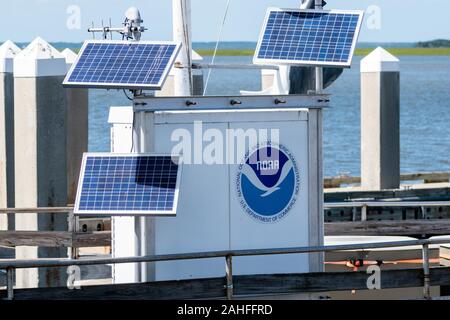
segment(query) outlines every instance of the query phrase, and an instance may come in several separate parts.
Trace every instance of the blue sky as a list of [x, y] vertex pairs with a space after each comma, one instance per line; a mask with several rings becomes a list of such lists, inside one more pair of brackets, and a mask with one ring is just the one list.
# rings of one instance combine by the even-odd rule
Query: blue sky
[[[123, 12], [130, 6], [138, 6], [148, 29], [143, 39], [153, 39], [170, 40], [172, 35], [171, 22], [171, 0], [137, 0], [133, 1], [123, 0], [9, 0], [8, 9], [2, 12], [0, 22], [0, 42], [8, 39], [18, 42], [30, 41], [38, 35], [49, 41], [78, 42], [91, 37], [85, 32], [93, 20], [98, 27], [103, 19], [107, 22], [111, 17], [114, 25], [119, 25], [123, 20]], [[364, 42], [410, 42], [440, 38], [450, 38], [450, 0], [327, 0], [329, 8], [365, 10], [374, 5], [380, 9], [381, 16], [379, 29], [368, 28], [365, 22], [360, 38]], [[257, 41], [260, 27], [267, 7], [271, 6], [293, 8], [299, 5], [300, 0], [231, 0], [231, 5], [223, 36], [223, 41]], [[215, 41], [227, 0], [191, 0], [193, 15], [193, 41]], [[76, 5], [80, 10], [81, 29], [69, 29], [66, 24], [70, 15], [68, 9]], [[376, 15], [367, 14], [366, 18], [376, 18]]]

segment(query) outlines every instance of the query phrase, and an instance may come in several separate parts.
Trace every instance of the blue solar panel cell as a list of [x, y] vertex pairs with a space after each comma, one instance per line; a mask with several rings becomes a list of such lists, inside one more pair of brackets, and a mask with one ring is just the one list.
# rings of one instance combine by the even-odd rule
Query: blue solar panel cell
[[180, 48], [180, 44], [169, 42], [136, 42], [114, 41], [86, 41], [80, 52], [78, 59], [73, 65], [64, 82], [66, 87], [112, 88], [139, 89], [160, 89], [163, 84]]
[[140, 155], [94, 154], [86, 154], [84, 158], [74, 212], [80, 214], [106, 214], [110, 215], [149, 214], [176, 214], [180, 168], [176, 159], [170, 156]]
[[254, 60], [255, 63], [272, 63], [306, 65], [343, 66], [350, 66], [354, 50], [361, 25], [363, 13], [358, 11], [295, 10], [273, 9], [268, 10], [263, 30], [259, 40]]

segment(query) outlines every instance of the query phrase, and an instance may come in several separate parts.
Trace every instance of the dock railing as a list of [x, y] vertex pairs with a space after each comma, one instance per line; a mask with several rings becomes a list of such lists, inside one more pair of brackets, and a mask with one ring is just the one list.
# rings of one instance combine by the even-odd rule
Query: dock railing
[[221, 258], [225, 258], [226, 290], [226, 295], [227, 299], [233, 299], [234, 295], [233, 290], [233, 257], [294, 254], [322, 253], [335, 251], [352, 250], [363, 250], [385, 248], [402, 247], [421, 246], [423, 255], [423, 295], [426, 300], [431, 298], [430, 288], [431, 284], [430, 277], [430, 269], [429, 246], [450, 243], [450, 238], [446, 239], [395, 241], [391, 242], [367, 243], [303, 247], [268, 249], [233, 250], [193, 253], [174, 254], [111, 258], [95, 258], [78, 260], [70, 259], [49, 259], [0, 261], [0, 270], [6, 270], [7, 276], [7, 299], [11, 300], [14, 299], [14, 274], [16, 269], [26, 268], [63, 267], [94, 265], [133, 263], [143, 263], [200, 259]]
[[[21, 214], [26, 213], [68, 213], [68, 232], [51, 231], [47, 232], [39, 231], [0, 231], [0, 245], [5, 244], [33, 246], [64, 246], [70, 248], [69, 259], [0, 260], [0, 270], [6, 270], [7, 278], [7, 290], [9, 299], [14, 298], [14, 274], [16, 269], [23, 268], [61, 267], [110, 264], [134, 263], [215, 258], [225, 258], [226, 272], [226, 292], [229, 299], [233, 298], [233, 257], [288, 254], [312, 253], [348, 250], [359, 250], [396, 247], [422, 246], [423, 258], [423, 274], [424, 298], [430, 298], [430, 287], [429, 246], [433, 245], [450, 243], [450, 239], [428, 240], [424, 239], [418, 240], [326, 246], [271, 249], [245, 250], [238, 250], [148, 256], [116, 258], [98, 258], [77, 260], [76, 248], [85, 246], [89, 247], [111, 245], [111, 232], [77, 232], [78, 217], [74, 215], [72, 207], [63, 207], [61, 208], [36, 208], [0, 209], [0, 214], [9, 213]], [[357, 202], [325, 203], [323, 208], [354, 207], [368, 208], [373, 207], [385, 207], [408, 206], [425, 208], [436, 206], [450, 206], [450, 201], [431, 202], [407, 201], [361, 201]], [[431, 221], [429, 226], [422, 226], [418, 220], [413, 220], [409, 223], [418, 226], [408, 226], [410, 233], [420, 235], [428, 234], [438, 224], [440, 235], [450, 234], [450, 222], [445, 220]], [[347, 226], [345, 222], [325, 223], [325, 234], [329, 235], [335, 226], [342, 225], [351, 231], [343, 233], [359, 235], [353, 224], [377, 224], [379, 221], [363, 221], [359, 222], [353, 222]], [[390, 229], [396, 224], [398, 228], [404, 228], [405, 221], [388, 221]], [[342, 234], [342, 227], [333, 233], [338, 236]], [[381, 228], [381, 233], [386, 232], [380, 227], [369, 225], [371, 229]], [[374, 235], [365, 231], [361, 235]]]

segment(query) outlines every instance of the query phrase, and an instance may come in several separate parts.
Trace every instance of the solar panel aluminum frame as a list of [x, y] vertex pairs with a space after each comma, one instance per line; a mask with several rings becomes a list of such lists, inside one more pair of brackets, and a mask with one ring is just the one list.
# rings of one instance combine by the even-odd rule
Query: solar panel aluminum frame
[[[168, 154], [146, 153], [134, 153], [130, 154], [114, 153], [84, 153], [83, 155], [82, 164], [79, 177], [76, 199], [73, 213], [77, 216], [84, 216], [88, 217], [91, 216], [95, 217], [100, 216], [174, 216], [176, 215], [178, 205], [180, 184], [182, 168], [182, 161], [181, 156]], [[143, 211], [133, 210], [129, 211], [125, 210], [120, 210], [112, 212], [109, 210], [79, 210], [83, 182], [85, 174], [86, 162], [89, 157], [140, 157], [138, 156], [166, 157], [170, 157], [178, 166], [177, 178], [173, 203], [173, 210], [169, 211]]]
[[[266, 14], [260, 33], [253, 61], [254, 64], [267, 65], [286, 65], [309, 66], [339, 67], [349, 68], [351, 65], [362, 24], [364, 15], [364, 11], [360, 10], [326, 10], [304, 9], [288, 9], [272, 7], [268, 7]], [[258, 58], [259, 51], [260, 51], [266, 29], [270, 15], [274, 11], [281, 12], [288, 11], [293, 12], [318, 13], [329, 13], [352, 14], [358, 14], [359, 17], [350, 53], [347, 62], [333, 62], [296, 60], [266, 59]]]
[[[102, 89], [112, 89], [147, 90], [161, 90], [168, 76], [170, 71], [173, 66], [181, 48], [181, 42], [165, 41], [144, 41], [134, 42], [118, 40], [86, 40], [79, 52], [77, 59], [71, 66], [63, 82], [63, 87]], [[148, 85], [136, 84], [130, 85], [118, 83], [102, 83], [80, 82], [70, 82], [69, 80], [79, 61], [84, 51], [89, 44], [97, 44], [95, 43], [104, 44], [130, 44], [134, 45], [143, 44], [168, 45], [176, 45], [174, 53], [168, 63], [157, 85]]]

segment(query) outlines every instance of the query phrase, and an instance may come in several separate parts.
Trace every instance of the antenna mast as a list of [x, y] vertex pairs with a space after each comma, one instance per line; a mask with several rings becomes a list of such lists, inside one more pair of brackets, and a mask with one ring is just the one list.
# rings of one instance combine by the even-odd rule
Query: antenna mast
[[[315, 80], [316, 94], [319, 94], [323, 92], [323, 68], [321, 67], [316, 67], [315, 70]], [[315, 0], [315, 9], [318, 10], [322, 10], [323, 8], [323, 0]]]
[[130, 7], [125, 13], [125, 20], [122, 27], [111, 27], [111, 19], [110, 21], [110, 25], [105, 27], [102, 20], [102, 28], [98, 28], [92, 27], [87, 30], [95, 35], [95, 33], [101, 33], [104, 40], [108, 39], [107, 38], [108, 34], [110, 34], [112, 39], [112, 33], [115, 32], [121, 34], [123, 39], [133, 41], [140, 41], [142, 32], [148, 30], [140, 24], [144, 22], [142, 21], [140, 13], [138, 9], [134, 7]]
[[192, 50], [191, 27], [191, 0], [172, 0], [173, 14], [173, 40], [183, 43], [174, 68], [174, 96], [190, 96], [193, 94], [192, 77]]

